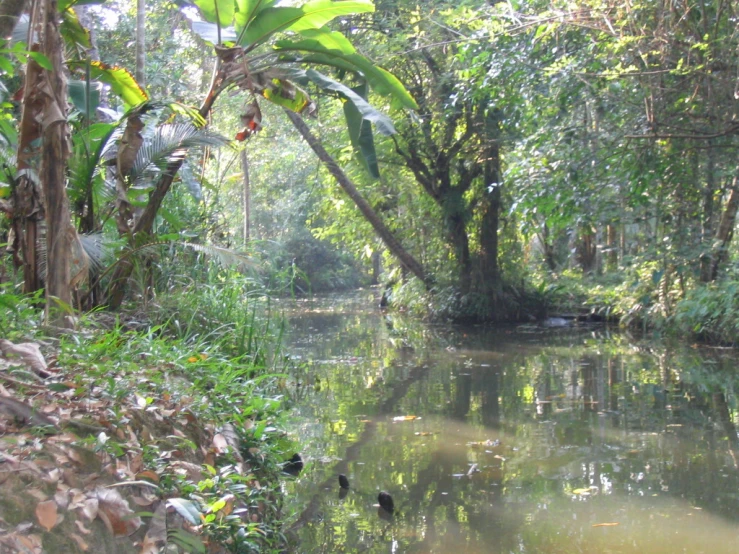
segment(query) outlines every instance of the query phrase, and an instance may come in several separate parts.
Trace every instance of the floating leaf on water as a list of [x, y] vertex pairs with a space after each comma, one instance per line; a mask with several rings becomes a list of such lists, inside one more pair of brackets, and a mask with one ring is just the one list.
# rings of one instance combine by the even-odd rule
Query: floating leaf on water
[[393, 418], [393, 421], [397, 422], [408, 421], [412, 421], [418, 419], [422, 419], [418, 416], [411, 415], [407, 415], [405, 416], [398, 416]]
[[500, 446], [500, 440], [485, 440], [487, 441], [468, 442], [466, 446], [473, 448], [484, 448], [495, 447]]

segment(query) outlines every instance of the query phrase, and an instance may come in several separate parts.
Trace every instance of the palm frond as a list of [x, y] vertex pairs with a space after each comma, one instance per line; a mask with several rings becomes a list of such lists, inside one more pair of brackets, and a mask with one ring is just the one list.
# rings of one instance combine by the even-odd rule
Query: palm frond
[[254, 269], [257, 264], [250, 256], [227, 248], [213, 245], [191, 243], [187, 242], [180, 242], [181, 245], [209, 256], [219, 263], [223, 267], [234, 267], [241, 271], [248, 269]]
[[184, 158], [190, 148], [205, 146], [219, 147], [228, 144], [228, 139], [218, 134], [205, 130], [197, 128], [190, 123], [173, 123], [159, 126], [151, 137], [146, 139], [137, 154], [130, 176], [132, 182], [139, 180], [147, 173], [164, 171], [169, 163]]
[[[108, 263], [112, 260], [114, 253], [113, 244], [105, 241], [102, 233], [79, 234], [75, 233], [73, 239], [73, 243], [71, 247], [71, 271], [74, 285], [87, 281], [89, 273], [97, 274], [103, 271]], [[42, 280], [46, 281], [47, 263], [47, 252], [46, 225], [42, 224], [39, 229], [39, 234], [37, 242], [37, 259], [39, 274]]]
[[114, 256], [114, 252], [113, 243], [106, 242], [102, 233], [90, 233], [88, 234], [82, 234], [78, 235], [83, 249], [87, 255], [91, 272], [96, 273], [101, 273], [112, 260]]

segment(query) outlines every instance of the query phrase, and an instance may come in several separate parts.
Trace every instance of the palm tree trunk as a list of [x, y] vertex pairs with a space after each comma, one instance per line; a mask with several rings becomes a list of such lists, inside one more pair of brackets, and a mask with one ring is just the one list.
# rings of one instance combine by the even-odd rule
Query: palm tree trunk
[[[43, 70], [34, 60], [29, 58], [26, 68], [22, 105], [23, 109], [20, 122], [17, 157], [18, 180], [12, 196], [12, 226], [13, 230], [11, 248], [14, 254], [14, 265], [23, 269], [24, 283], [23, 292], [28, 294], [40, 290], [42, 285], [37, 262], [38, 258], [37, 246], [41, 224], [45, 217], [43, 193], [37, 180], [33, 178], [31, 170], [35, 165], [40, 152], [41, 132], [41, 112], [43, 101], [40, 96]], [[41, 6], [33, 2], [30, 17], [29, 27], [37, 32], [42, 15]], [[30, 49], [39, 52], [39, 44], [31, 44]]]
[[407, 252], [369, 204], [363, 197], [356, 187], [325, 149], [319, 140], [311, 131], [300, 115], [285, 109], [286, 114], [293, 124], [346, 193], [353, 201], [389, 250], [400, 261], [401, 265], [429, 287], [431, 283], [422, 266], [411, 254]]

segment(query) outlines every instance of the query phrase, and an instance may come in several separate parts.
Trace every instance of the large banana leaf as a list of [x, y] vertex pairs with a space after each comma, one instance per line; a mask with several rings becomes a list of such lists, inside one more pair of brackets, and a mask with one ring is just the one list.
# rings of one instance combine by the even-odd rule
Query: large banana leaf
[[261, 92], [262, 96], [271, 102], [280, 106], [285, 107], [297, 113], [301, 113], [308, 109], [313, 111], [315, 107], [308, 93], [296, 86], [291, 81], [284, 79], [276, 78], [272, 79], [271, 86], [264, 88]]
[[220, 44], [224, 45], [228, 44], [232, 44], [236, 41], [237, 37], [233, 27], [221, 27], [219, 35], [219, 27], [217, 24], [203, 21], [192, 21], [191, 25], [193, 32], [197, 33], [203, 40], [213, 45]]
[[140, 104], [148, 100], [148, 95], [138, 83], [127, 69], [116, 66], [110, 66], [101, 62], [95, 61], [90, 63], [91, 77], [99, 80], [110, 85], [114, 93], [122, 99], [126, 107], [129, 108]]
[[326, 38], [321, 35], [325, 33], [318, 33], [313, 37], [297, 41], [283, 40], [277, 41], [275, 48], [278, 53], [283, 53], [283, 60], [312, 64], [326, 65], [361, 74], [366, 80], [373, 90], [382, 95], [391, 97], [405, 107], [411, 109], [418, 109], [416, 102], [398, 79], [393, 75], [357, 53], [334, 49], [329, 49], [324, 46]]
[[238, 8], [238, 13], [237, 17], [241, 19], [244, 23], [251, 21], [257, 14], [265, 9], [270, 8], [276, 4], [276, 0], [236, 0], [236, 4]]
[[72, 44], [76, 45], [78, 52], [84, 51], [91, 47], [91, 40], [89, 31], [82, 26], [75, 12], [70, 8], [60, 12], [61, 16], [60, 33], [66, 44]]
[[273, 37], [276, 33], [287, 30], [299, 32], [310, 29], [319, 29], [327, 23], [337, 17], [374, 11], [374, 6], [371, 0], [312, 0], [299, 7], [285, 6], [270, 7], [244, 14], [237, 12], [235, 17], [236, 29], [240, 36], [239, 44], [249, 49], [253, 48]]
[[90, 115], [95, 113], [100, 103], [102, 87], [102, 84], [98, 82], [89, 82], [82, 80], [68, 80], [68, 94], [74, 106], [81, 114], [87, 114], [88, 109]]
[[194, 0], [195, 5], [197, 5], [206, 21], [218, 24], [224, 28], [232, 24], [235, 12], [235, 7], [234, 0]]
[[286, 29], [290, 31], [300, 32], [309, 29], [319, 29], [337, 17], [362, 13], [374, 12], [375, 8], [374, 3], [370, 0], [314, 0], [304, 4], [301, 8], [305, 14]]
[[[364, 118], [356, 106], [356, 102], [347, 101], [343, 101], [343, 108], [352, 145], [358, 158], [363, 164], [372, 178], [376, 179], [380, 179], [380, 174], [372, 129], [370, 122]], [[355, 88], [351, 92], [361, 97], [367, 95], [367, 85], [365, 83]]]
[[367, 96], [367, 85], [363, 84], [355, 88], [351, 88], [324, 75], [313, 69], [308, 69], [306, 73], [307, 78], [325, 90], [331, 90], [338, 93], [344, 100], [345, 104], [350, 104], [356, 112], [360, 119], [366, 121], [375, 125], [381, 134], [388, 136], [396, 133], [391, 119], [386, 115], [376, 109], [366, 100]]

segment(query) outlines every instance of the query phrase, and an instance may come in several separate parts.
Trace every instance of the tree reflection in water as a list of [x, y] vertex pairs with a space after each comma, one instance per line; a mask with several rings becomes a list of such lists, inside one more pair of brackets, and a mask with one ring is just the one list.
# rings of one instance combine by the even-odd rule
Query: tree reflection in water
[[[291, 353], [301, 358], [300, 379], [318, 379], [322, 385], [297, 400], [291, 431], [310, 463], [299, 479], [285, 484], [295, 512], [295, 552], [531, 552], [718, 553], [739, 551], [739, 473], [737, 469], [736, 358], [732, 351], [671, 348], [660, 343], [634, 344], [622, 336], [588, 330], [559, 330], [523, 334], [514, 329], [457, 329], [427, 326], [394, 318], [391, 327], [362, 295], [336, 302], [315, 300], [311, 309], [290, 313]], [[378, 491], [386, 490], [396, 499], [393, 518], [377, 517]], [[337, 474], [346, 474], [353, 487], [341, 499], [338, 495]]]

